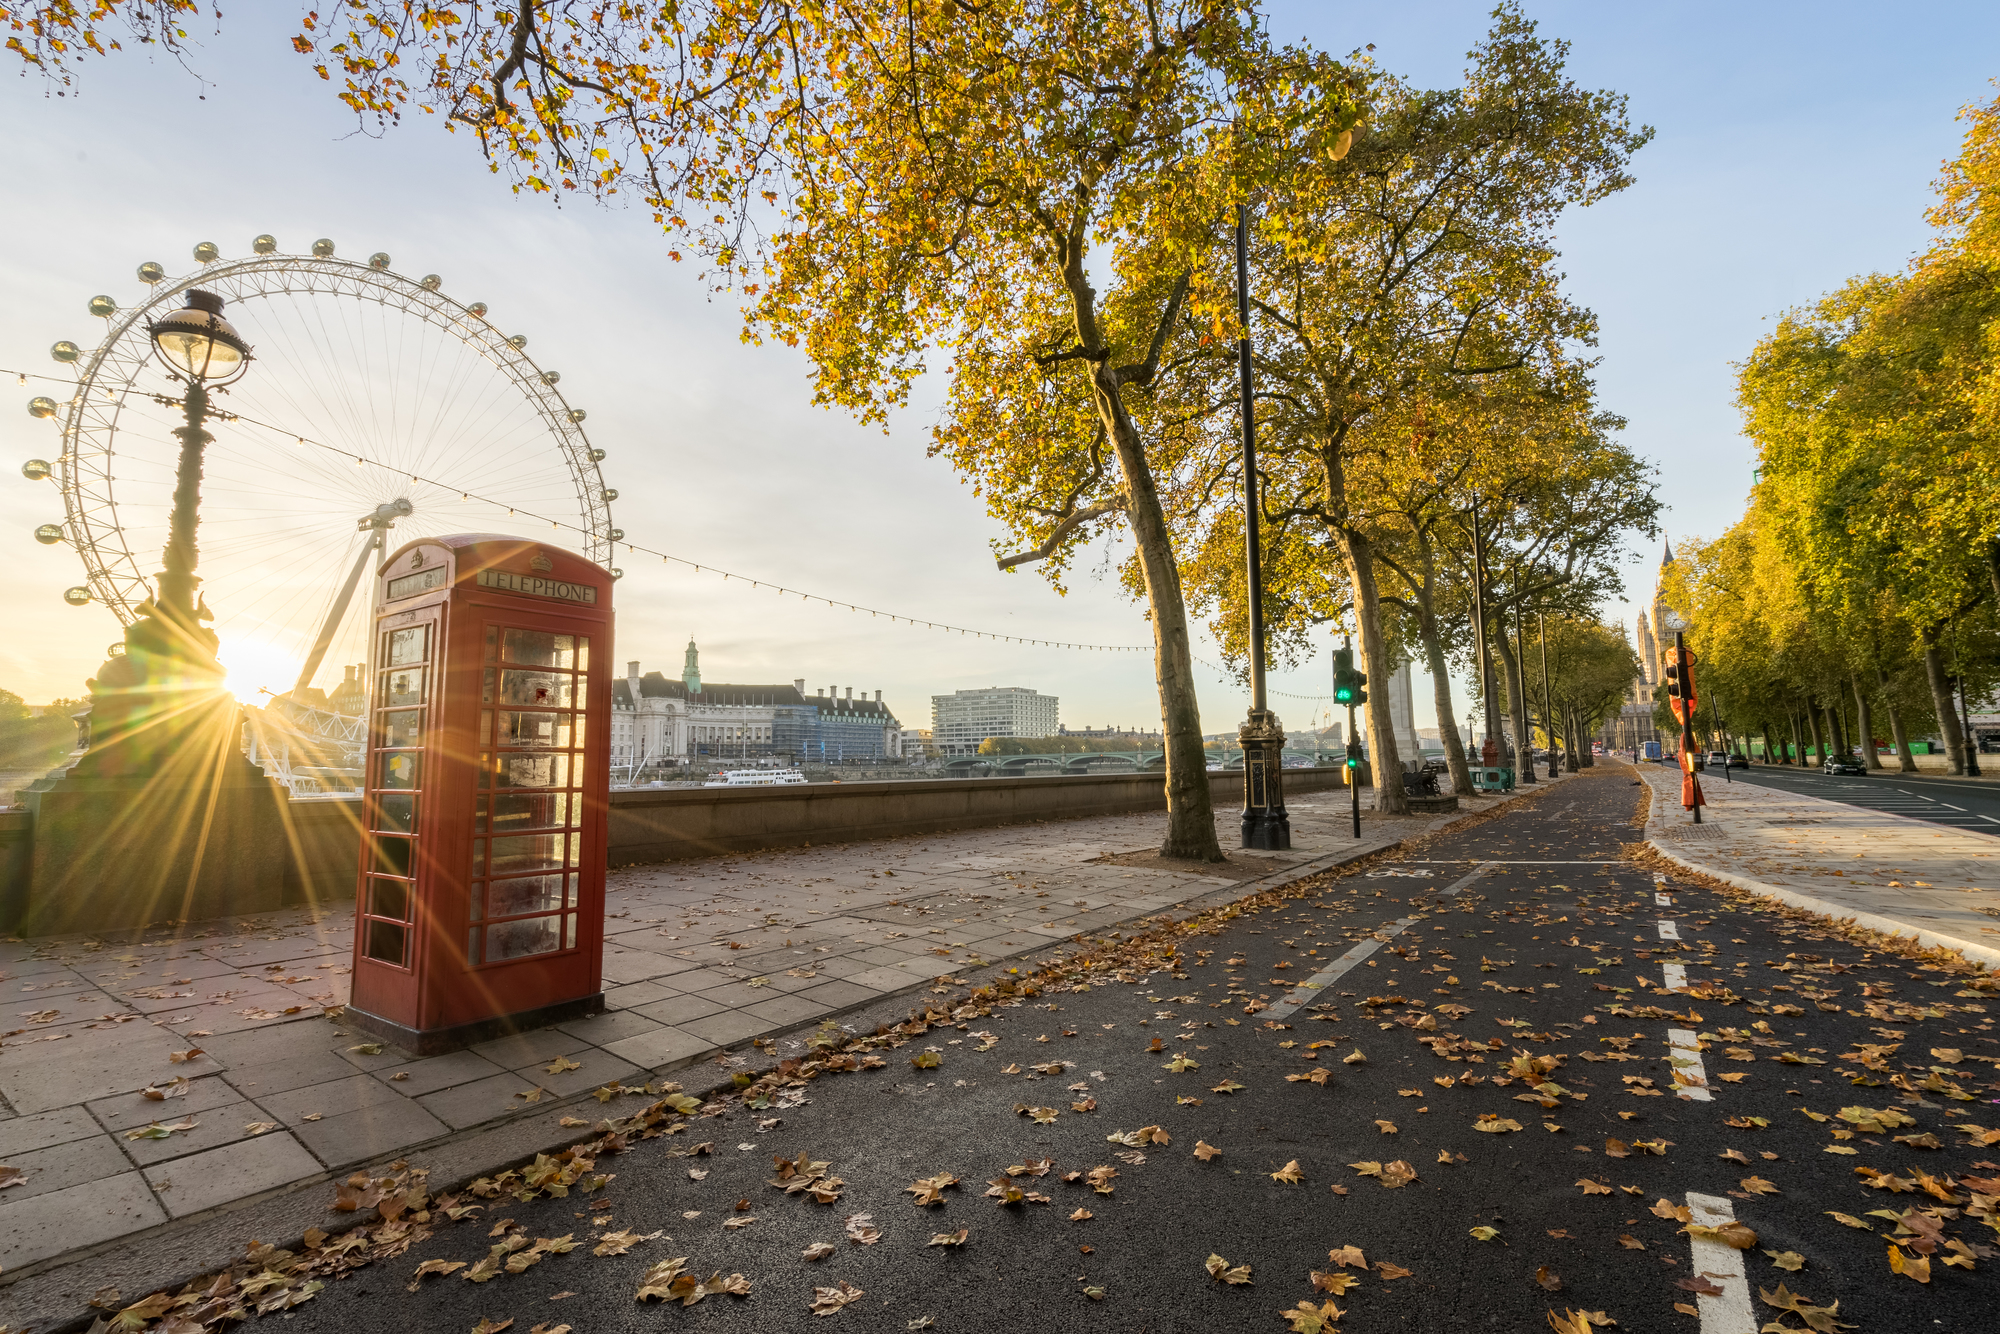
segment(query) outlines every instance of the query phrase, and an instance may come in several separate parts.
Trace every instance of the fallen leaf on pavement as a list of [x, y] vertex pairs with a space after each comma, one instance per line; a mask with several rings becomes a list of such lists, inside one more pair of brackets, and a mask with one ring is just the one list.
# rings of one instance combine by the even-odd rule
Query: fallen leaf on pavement
[[1212, 1253], [1203, 1264], [1211, 1278], [1230, 1285], [1247, 1285], [1251, 1283], [1251, 1267], [1247, 1265], [1231, 1266], [1229, 1262], [1218, 1254]]
[[1349, 1245], [1329, 1251], [1329, 1262], [1337, 1266], [1366, 1270], [1370, 1267], [1360, 1247]]
[[260, 1135], [274, 1129], [278, 1128], [279, 1122], [256, 1121], [245, 1124], [244, 1129], [245, 1133], [252, 1136]]
[[920, 1207], [935, 1203], [940, 1205], [946, 1201], [942, 1193], [945, 1188], [958, 1184], [960, 1178], [944, 1172], [933, 1177], [920, 1179], [904, 1190], [917, 1196], [914, 1203]]
[[848, 1217], [845, 1224], [845, 1232], [849, 1239], [857, 1244], [871, 1245], [880, 1240], [880, 1230], [872, 1225], [872, 1215], [867, 1213], [859, 1213]]
[[1777, 1251], [1765, 1250], [1764, 1254], [1771, 1259], [1774, 1266], [1790, 1272], [1795, 1272], [1802, 1268], [1805, 1259], [1800, 1253], [1792, 1251]]
[[1489, 1133], [1503, 1133], [1511, 1131], [1518, 1131], [1522, 1128], [1519, 1122], [1508, 1118], [1502, 1118], [1492, 1112], [1481, 1115], [1473, 1128], [1478, 1131]]
[[1069, 1221], [1087, 1221], [1093, 1218], [1094, 1214], [1089, 1210], [1079, 1206], [1069, 1217]]
[[1375, 1123], [1380, 1133], [1387, 1135], [1399, 1134], [1397, 1126], [1392, 1121], [1377, 1119]]
[[1215, 1158], [1221, 1156], [1221, 1150], [1202, 1141], [1198, 1140], [1193, 1152], [1195, 1156], [1206, 1162], [1211, 1161]]
[[1342, 1058], [1343, 1064], [1356, 1065], [1366, 1063], [1366, 1056], [1357, 1048], [1347, 1056]]
[[580, 1062], [573, 1061], [561, 1056], [556, 1056], [545, 1068], [545, 1072], [551, 1074], [558, 1074], [582, 1068]]
[[125, 1132], [125, 1137], [129, 1140], [163, 1140], [169, 1138], [173, 1133], [188, 1131], [197, 1128], [198, 1123], [192, 1119], [185, 1119], [179, 1122], [164, 1125], [157, 1122], [152, 1123], [147, 1126]]
[[626, 1254], [635, 1245], [660, 1238], [665, 1235], [663, 1231], [642, 1234], [629, 1230], [600, 1233], [598, 1243], [591, 1253], [599, 1258]]
[[1608, 1185], [1585, 1178], [1577, 1180], [1576, 1184], [1581, 1187], [1586, 1195], [1602, 1194], [1607, 1195], [1612, 1193], [1612, 1188]]
[[1287, 1163], [1284, 1168], [1269, 1174], [1272, 1179], [1287, 1184], [1299, 1184], [1303, 1179], [1303, 1174], [1299, 1162], [1295, 1159]]
[[1481, 1225], [1469, 1229], [1469, 1235], [1476, 1239], [1483, 1241], [1490, 1241], [1496, 1239], [1499, 1235], [1498, 1229], [1490, 1226]]
[[1225, 1094], [1231, 1094], [1243, 1090], [1246, 1086], [1233, 1080], [1226, 1079], [1209, 1091]]
[[1359, 1285], [1361, 1280], [1353, 1275], [1339, 1272], [1327, 1273], [1312, 1271], [1309, 1277], [1316, 1291], [1323, 1291], [1337, 1296], [1345, 1293], [1348, 1289]]
[[472, 1329], [471, 1334], [496, 1334], [511, 1327], [514, 1322], [512, 1317], [496, 1322], [483, 1317]]
[[934, 1234], [927, 1243], [928, 1246], [937, 1246], [954, 1247], [963, 1246], [969, 1238], [969, 1228], [961, 1228], [955, 1232], [941, 1233]]
[[836, 1249], [833, 1244], [825, 1242], [814, 1242], [802, 1250], [802, 1258], [809, 1262], [815, 1262], [833, 1254]]

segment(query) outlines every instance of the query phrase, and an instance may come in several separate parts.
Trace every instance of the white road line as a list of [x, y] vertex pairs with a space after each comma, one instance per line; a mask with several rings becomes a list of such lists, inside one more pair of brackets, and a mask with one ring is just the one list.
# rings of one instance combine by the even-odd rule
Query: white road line
[[1677, 991], [1685, 989], [1687, 984], [1685, 967], [1677, 963], [1664, 963], [1662, 967], [1664, 990]]
[[1669, 1029], [1670, 1063], [1672, 1069], [1700, 1082], [1691, 1084], [1680, 1084], [1677, 1080], [1675, 1090], [1676, 1096], [1694, 1101], [1712, 1101], [1713, 1097], [1706, 1081], [1705, 1068], [1700, 1055], [1700, 1039], [1692, 1029]]
[[[1723, 1290], [1719, 1295], [1696, 1295], [1696, 1303], [1701, 1324], [1701, 1334], [1756, 1334], [1758, 1327], [1752, 1306], [1741, 1252], [1721, 1242], [1691, 1237], [1692, 1271]], [[1713, 1228], [1735, 1220], [1730, 1200], [1691, 1192], [1685, 1196], [1692, 1222]]]
[[[1315, 995], [1364, 961], [1390, 939], [1421, 919], [1414, 917], [1405, 917], [1380, 929], [1381, 937], [1358, 943], [1326, 968], [1301, 982], [1261, 1013], [1268, 1018], [1276, 1019], [1288, 1016], [1313, 999]], [[1475, 881], [1489, 869], [1502, 863], [1479, 863], [1467, 874], [1437, 892], [1438, 899], [1455, 895]]]
[[1657, 929], [1659, 938], [1663, 940], [1678, 941], [1680, 940], [1676, 923], [1670, 920], [1663, 920], [1658, 923]]
[[1673, 902], [1672, 897], [1664, 893], [1656, 892], [1655, 897], [1656, 906], [1668, 907], [1672, 906]]

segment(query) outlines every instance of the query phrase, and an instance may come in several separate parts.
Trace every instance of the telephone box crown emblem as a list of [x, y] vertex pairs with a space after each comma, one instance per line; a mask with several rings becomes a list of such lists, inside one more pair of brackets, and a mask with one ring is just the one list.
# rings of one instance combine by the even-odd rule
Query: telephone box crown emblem
[[426, 563], [426, 559], [424, 551], [420, 549], [412, 553], [410, 564], [410, 568], [415, 569], [422, 568]]
[[554, 569], [553, 561], [545, 555], [537, 554], [530, 561], [531, 568], [538, 573], [549, 573]]

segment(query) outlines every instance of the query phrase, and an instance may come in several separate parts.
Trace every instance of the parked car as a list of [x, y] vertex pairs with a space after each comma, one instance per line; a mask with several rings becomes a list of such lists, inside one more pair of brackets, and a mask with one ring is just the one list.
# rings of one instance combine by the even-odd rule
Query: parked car
[[1728, 763], [1729, 767], [1747, 769], [1751, 767], [1749, 757], [1742, 753], [1735, 753], [1730, 756]]
[[1849, 756], [1829, 755], [1822, 766], [1822, 773], [1829, 775], [1866, 776], [1867, 770], [1860, 758]]

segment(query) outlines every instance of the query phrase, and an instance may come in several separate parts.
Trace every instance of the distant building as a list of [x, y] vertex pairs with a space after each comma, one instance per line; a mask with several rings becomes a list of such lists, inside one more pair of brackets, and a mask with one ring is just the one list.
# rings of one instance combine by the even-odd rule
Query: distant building
[[788, 684], [750, 685], [702, 683], [697, 645], [690, 639], [680, 679], [671, 681], [658, 671], [641, 673], [638, 661], [628, 662], [625, 676], [614, 681], [610, 743], [613, 774], [623, 779], [692, 762], [728, 761], [826, 764], [902, 757], [903, 727], [881, 699], [881, 692], [855, 700], [853, 687], [822, 687], [808, 697], [802, 677]]
[[940, 755], [975, 755], [981, 742], [992, 737], [1045, 737], [1058, 735], [1058, 698], [1021, 687], [992, 687], [932, 696], [933, 744]]

